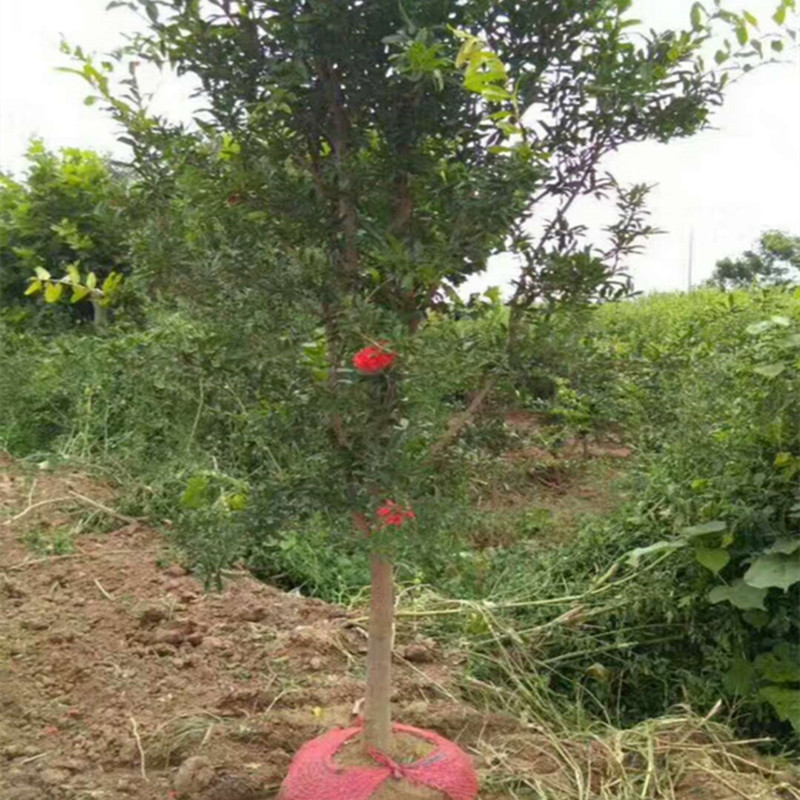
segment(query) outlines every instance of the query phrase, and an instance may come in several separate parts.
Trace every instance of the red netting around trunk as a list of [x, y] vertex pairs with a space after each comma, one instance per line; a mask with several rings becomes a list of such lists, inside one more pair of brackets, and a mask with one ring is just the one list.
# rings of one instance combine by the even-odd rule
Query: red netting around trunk
[[280, 794], [280, 800], [368, 800], [386, 781], [405, 779], [439, 791], [452, 800], [475, 800], [478, 792], [477, 776], [468, 755], [454, 743], [432, 732], [396, 723], [392, 729], [397, 733], [404, 733], [424, 739], [435, 745], [435, 750], [424, 758], [409, 764], [399, 764], [380, 753], [373, 753], [376, 766], [360, 767], [344, 767], [335, 763], [334, 757], [344, 744], [361, 733], [361, 726], [334, 730], [305, 744], [297, 753], [291, 764]]

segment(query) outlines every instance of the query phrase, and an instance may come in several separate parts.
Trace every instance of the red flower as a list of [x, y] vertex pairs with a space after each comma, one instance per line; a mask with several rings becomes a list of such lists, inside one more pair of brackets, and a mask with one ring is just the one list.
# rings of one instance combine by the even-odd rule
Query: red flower
[[407, 519], [415, 519], [415, 513], [410, 509], [405, 509], [399, 506], [392, 500], [387, 500], [385, 504], [377, 509], [376, 513], [384, 527], [389, 526], [395, 526], [399, 527], [403, 525]]
[[356, 369], [365, 374], [377, 374], [391, 367], [396, 358], [396, 354], [387, 350], [382, 346], [371, 346], [364, 348], [355, 354], [353, 358], [353, 363]]

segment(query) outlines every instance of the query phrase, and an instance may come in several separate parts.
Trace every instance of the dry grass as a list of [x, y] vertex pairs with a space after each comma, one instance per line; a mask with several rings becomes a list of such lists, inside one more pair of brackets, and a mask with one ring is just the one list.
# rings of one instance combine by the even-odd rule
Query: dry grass
[[483, 786], [489, 796], [546, 800], [800, 800], [800, 774], [786, 764], [767, 760], [755, 754], [752, 742], [736, 741], [725, 725], [687, 713], [648, 721], [628, 730], [606, 729], [565, 738], [541, 728], [534, 732], [481, 741], [477, 749], [486, 767], [483, 777]]

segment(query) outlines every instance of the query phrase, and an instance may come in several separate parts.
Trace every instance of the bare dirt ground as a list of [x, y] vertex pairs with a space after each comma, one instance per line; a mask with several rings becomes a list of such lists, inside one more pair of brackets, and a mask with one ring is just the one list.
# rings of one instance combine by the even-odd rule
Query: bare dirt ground
[[[356, 616], [343, 609], [276, 590], [244, 574], [231, 574], [222, 593], [209, 593], [173, 559], [159, 534], [141, 523], [113, 516], [114, 491], [108, 486], [69, 471], [27, 470], [0, 455], [0, 800], [168, 800], [239, 800], [275, 797], [292, 755], [302, 743], [332, 726], [349, 721], [354, 702], [361, 697], [366, 636]], [[453, 678], [459, 656], [442, 653], [433, 642], [400, 640], [396, 663], [395, 713], [403, 722], [433, 729], [457, 741], [474, 757], [484, 782], [483, 800], [608, 796], [628, 755], [622, 743], [555, 742], [536, 727], [458, 702]], [[676, 796], [686, 800], [795, 799], [794, 777], [747, 754], [748, 769], [719, 763], [711, 748], [702, 763], [714, 766], [669, 776]], [[117, 522], [107, 533], [84, 532], [73, 540], [63, 532], [87, 511]], [[696, 749], [704, 744], [696, 732], [679, 740]], [[678, 739], [674, 728], [665, 728], [664, 741]]]

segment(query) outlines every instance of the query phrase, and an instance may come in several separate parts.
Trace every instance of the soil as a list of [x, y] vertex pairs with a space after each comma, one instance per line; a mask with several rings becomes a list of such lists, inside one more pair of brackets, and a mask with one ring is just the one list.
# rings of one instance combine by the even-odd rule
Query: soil
[[[366, 636], [358, 613], [275, 589], [242, 572], [228, 574], [224, 592], [210, 593], [183, 567], [157, 530], [115, 513], [112, 486], [74, 472], [25, 467], [0, 454], [0, 800], [253, 800], [275, 798], [292, 756], [301, 744], [336, 725], [351, 723], [354, 705], [362, 696]], [[495, 711], [474, 709], [458, 700], [459, 655], [400, 638], [396, 649], [394, 710], [397, 720], [439, 732], [473, 755], [483, 782], [482, 800], [526, 796], [524, 786], [570, 786], [583, 745], [554, 742], [539, 725], [525, 724]], [[685, 798], [772, 797], [793, 800], [793, 777], [724, 773], [737, 791], [728, 791], [702, 771], [704, 795], [684, 774]], [[587, 775], [602, 788], [603, 760], [589, 753]], [[619, 764], [608, 762], [609, 786], [615, 781]]]

